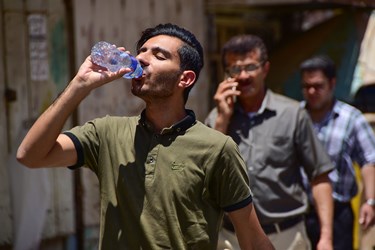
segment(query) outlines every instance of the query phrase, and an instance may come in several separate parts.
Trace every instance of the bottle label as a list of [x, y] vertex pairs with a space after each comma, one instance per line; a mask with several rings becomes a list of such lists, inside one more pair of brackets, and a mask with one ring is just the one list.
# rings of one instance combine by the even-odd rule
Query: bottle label
[[137, 59], [132, 56], [130, 57], [131, 59], [131, 64], [130, 68], [134, 71], [137, 67], [138, 63]]

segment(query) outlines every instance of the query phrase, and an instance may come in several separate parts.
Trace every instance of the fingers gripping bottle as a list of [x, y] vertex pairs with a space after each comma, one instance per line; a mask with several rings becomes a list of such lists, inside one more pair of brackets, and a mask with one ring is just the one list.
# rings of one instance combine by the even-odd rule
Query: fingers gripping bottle
[[139, 62], [136, 58], [129, 54], [125, 52], [119, 50], [113, 45], [109, 43], [104, 41], [100, 41], [92, 47], [91, 51], [91, 55], [92, 61], [96, 64], [106, 68], [110, 71], [115, 72], [122, 68], [129, 68], [133, 70], [122, 77], [129, 79], [134, 78], [138, 78], [142, 76], [143, 70]]

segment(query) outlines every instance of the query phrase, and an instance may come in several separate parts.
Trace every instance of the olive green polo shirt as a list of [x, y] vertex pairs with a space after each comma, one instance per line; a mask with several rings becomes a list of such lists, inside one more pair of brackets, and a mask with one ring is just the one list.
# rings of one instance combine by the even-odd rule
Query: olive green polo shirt
[[101, 207], [100, 225], [100, 249], [216, 249], [219, 230], [224, 211], [232, 211], [248, 205], [252, 200], [245, 165], [239, 153], [237, 146], [231, 138], [209, 128], [196, 120], [193, 111], [187, 111], [188, 115], [180, 122], [169, 128], [164, 129], [161, 134], [155, 134], [143, 115], [136, 117], [105, 117], [91, 121], [80, 127], [76, 127], [66, 133], [74, 141], [78, 155], [78, 166], [84, 164], [97, 174], [100, 185]]
[[[250, 115], [245, 112], [237, 102], [230, 122], [227, 134], [231, 136], [238, 145], [241, 153], [246, 163], [254, 202], [258, 217], [262, 225], [277, 223], [283, 220], [303, 214], [307, 211], [308, 205], [307, 195], [303, 187], [300, 168], [302, 167], [310, 180], [321, 174], [332, 170], [333, 166], [325, 150], [318, 140], [313, 129], [312, 123], [306, 111], [300, 107], [298, 102], [287, 97], [274, 93], [268, 89], [259, 111]], [[213, 127], [217, 116], [217, 110], [213, 109], [206, 120], [206, 124]]]

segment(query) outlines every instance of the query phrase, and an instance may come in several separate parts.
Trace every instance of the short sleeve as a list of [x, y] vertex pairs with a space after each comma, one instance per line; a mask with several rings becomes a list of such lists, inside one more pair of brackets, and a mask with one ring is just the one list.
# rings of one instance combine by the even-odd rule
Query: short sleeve
[[361, 167], [369, 163], [375, 163], [375, 136], [373, 130], [370, 125], [362, 114], [358, 112], [358, 114], [355, 120], [354, 129], [355, 142], [356, 147], [354, 147], [354, 151], [352, 155], [353, 158]]
[[69, 168], [77, 168], [84, 165], [92, 169], [96, 173], [98, 169], [98, 155], [100, 142], [99, 137], [97, 131], [97, 127], [105, 121], [102, 119], [96, 119], [91, 121], [90, 121], [81, 126], [77, 126], [68, 131], [63, 132], [71, 138], [75, 146], [77, 152], [78, 158], [77, 164]]
[[222, 149], [213, 168], [210, 178], [208, 190], [211, 198], [215, 200], [218, 205], [227, 212], [236, 210], [246, 206], [252, 202], [252, 195], [249, 186], [249, 180], [246, 171], [244, 162], [234, 141], [229, 136]]
[[307, 113], [304, 109], [300, 109], [298, 115], [296, 130], [296, 147], [298, 151], [298, 157], [299, 157], [305, 172], [309, 180], [313, 179], [317, 176], [335, 169], [324, 147], [318, 139], [313, 128], [311, 120]]

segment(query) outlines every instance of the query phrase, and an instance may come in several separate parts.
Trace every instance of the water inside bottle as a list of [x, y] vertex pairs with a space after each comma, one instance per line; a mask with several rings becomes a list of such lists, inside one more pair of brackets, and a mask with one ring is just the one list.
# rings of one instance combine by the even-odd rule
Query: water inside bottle
[[119, 50], [111, 44], [107, 42], [102, 41], [95, 44], [92, 48], [91, 53], [92, 61], [96, 64], [106, 68], [110, 71], [115, 72], [119, 70], [124, 67], [125, 68], [131, 68], [133, 72], [126, 73], [123, 77], [128, 79], [133, 78], [137, 78], [142, 76], [143, 70], [139, 62], [136, 58], [125, 52]]

